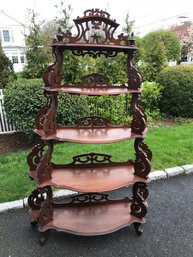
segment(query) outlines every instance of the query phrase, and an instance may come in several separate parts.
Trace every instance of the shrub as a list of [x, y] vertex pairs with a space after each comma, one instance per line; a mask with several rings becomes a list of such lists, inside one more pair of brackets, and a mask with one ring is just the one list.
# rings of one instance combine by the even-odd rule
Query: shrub
[[190, 66], [177, 66], [165, 68], [163, 71], [161, 71], [156, 81], [162, 85], [162, 95], [160, 101], [160, 111], [168, 116], [179, 117], [189, 118], [193, 118], [193, 66], [189, 65]]
[[143, 83], [142, 89], [143, 89], [140, 100], [141, 100], [141, 103], [145, 110], [146, 115], [154, 119], [159, 117], [160, 116], [160, 112], [159, 107], [161, 95], [161, 86], [155, 82], [147, 82], [147, 81]]
[[9, 82], [15, 79], [16, 77], [16, 76], [13, 69], [13, 65], [11, 61], [9, 59], [4, 53], [0, 51], [0, 68], [1, 66], [0, 71], [0, 87], [1, 89], [6, 87], [5, 86], [9, 83], [7, 82]]
[[[34, 119], [38, 111], [45, 103], [45, 98], [43, 94], [43, 83], [41, 79], [19, 79], [9, 85], [4, 91], [5, 96], [4, 103], [8, 119], [15, 123], [17, 127], [22, 128], [27, 134], [31, 134], [35, 126]], [[59, 94], [58, 101], [58, 114], [57, 118], [59, 123], [64, 124], [72, 124], [76, 117], [82, 116], [87, 114], [88, 107], [87, 100], [86, 96], [71, 95]]]

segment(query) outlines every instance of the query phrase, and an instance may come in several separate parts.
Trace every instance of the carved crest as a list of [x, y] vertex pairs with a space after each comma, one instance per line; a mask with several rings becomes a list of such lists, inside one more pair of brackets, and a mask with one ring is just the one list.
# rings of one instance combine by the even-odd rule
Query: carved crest
[[102, 44], [125, 45], [131, 45], [129, 41], [127, 36], [122, 33], [116, 38], [115, 39], [114, 34], [116, 30], [119, 25], [116, 21], [116, 20], [110, 18], [110, 14], [107, 12], [102, 10], [96, 9], [90, 9], [85, 11], [83, 17], [79, 17], [79, 16], [75, 19], [73, 20], [77, 29], [77, 35], [72, 37], [72, 33], [68, 31], [66, 32], [61, 33], [57, 35], [57, 41], [56, 38], [53, 42], [53, 44], [57, 42], [68, 43], [75, 43], [98, 44]]

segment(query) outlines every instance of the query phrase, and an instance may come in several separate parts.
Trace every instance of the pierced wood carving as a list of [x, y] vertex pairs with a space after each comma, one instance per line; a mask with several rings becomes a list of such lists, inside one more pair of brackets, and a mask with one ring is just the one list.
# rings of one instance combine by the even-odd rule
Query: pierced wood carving
[[133, 186], [133, 190], [132, 188], [133, 194], [133, 198], [138, 199], [138, 201], [142, 201], [142, 202], [146, 201], [146, 200], [148, 197], [149, 193], [147, 188], [147, 184], [143, 182], [136, 182]]
[[136, 160], [134, 164], [135, 174], [143, 178], [147, 178], [148, 175], [151, 170], [151, 168], [150, 161], [152, 157], [152, 153], [151, 152], [145, 143], [143, 143], [143, 139], [135, 139], [135, 143], [134, 145], [136, 153]]
[[37, 219], [38, 224], [42, 227], [49, 223], [49, 222], [53, 220], [53, 209], [51, 201], [47, 201], [43, 202], [41, 206], [40, 213]]
[[52, 171], [52, 166], [51, 159], [53, 151], [53, 141], [47, 141], [48, 149], [45, 153], [41, 158], [39, 164], [38, 164], [36, 169], [38, 178], [41, 183], [49, 179], [51, 179]]
[[142, 182], [136, 182], [133, 187], [133, 197], [131, 207], [131, 214], [135, 216], [135, 217], [142, 218], [147, 214], [147, 207], [145, 203], [146, 198], [147, 200], [148, 195], [147, 184]]
[[144, 131], [146, 127], [146, 124], [147, 118], [142, 107], [140, 106], [138, 102], [139, 102], [139, 95], [140, 94], [136, 93], [132, 95], [132, 99], [131, 104], [133, 115], [133, 119], [131, 123], [131, 128], [133, 133], [142, 134], [143, 134]]
[[104, 202], [109, 200], [108, 198], [108, 194], [96, 193], [86, 193], [88, 194], [83, 194], [77, 195], [72, 197], [72, 199], [70, 203], [87, 203], [100, 202]]
[[136, 50], [132, 50], [132, 52], [128, 54], [127, 66], [128, 72], [128, 88], [130, 89], [134, 89], [136, 90], [140, 88], [142, 81], [142, 77], [138, 70], [133, 66], [132, 61], [134, 55]]
[[49, 66], [43, 74], [43, 80], [46, 88], [47, 87], [51, 87], [55, 88], [60, 87], [61, 84], [60, 71], [62, 67], [63, 61], [63, 51], [59, 48], [55, 47], [54, 49], [53, 47], [53, 52], [55, 55], [56, 60], [54, 64]]
[[45, 144], [44, 141], [41, 141], [41, 142], [37, 144], [33, 147], [31, 152], [28, 154], [27, 158], [27, 162], [30, 168], [30, 170], [35, 170], [38, 165], [40, 162], [41, 158], [42, 158]]
[[56, 120], [57, 102], [57, 93], [51, 93], [44, 91], [44, 95], [46, 98], [46, 105], [41, 108], [40, 109], [37, 114], [35, 118], [36, 129], [40, 130], [44, 130], [46, 134], [51, 135], [55, 133], [56, 131], [57, 123], [56, 125]]
[[48, 186], [43, 188], [38, 188], [32, 191], [31, 195], [28, 198], [28, 203], [31, 209], [34, 210], [40, 210], [42, 206], [43, 202], [47, 201], [51, 201], [52, 197], [52, 191], [51, 187]]
[[59, 42], [70, 43], [75, 43], [98, 44], [103, 44], [126, 45], [130, 45], [130, 43], [127, 36], [122, 33], [116, 38], [115, 39], [114, 34], [116, 30], [119, 25], [115, 20], [110, 19], [110, 14], [107, 12], [102, 10], [96, 9], [85, 10], [83, 17], [77, 17], [74, 21], [75, 25], [77, 29], [77, 35], [72, 37], [72, 33], [68, 31], [66, 32], [60, 33], [57, 37], [57, 39], [53, 40], [53, 44], [57, 42], [58, 39]]
[[105, 163], [109, 163], [113, 162], [109, 159], [111, 159], [111, 155], [104, 154], [92, 153], [88, 153], [90, 154], [86, 154], [78, 155], [73, 157], [73, 162], [70, 164], [88, 164]]
[[109, 119], [97, 116], [91, 116], [89, 117], [82, 117], [77, 119], [76, 121], [77, 127], [84, 128], [101, 128], [110, 127], [110, 123]]

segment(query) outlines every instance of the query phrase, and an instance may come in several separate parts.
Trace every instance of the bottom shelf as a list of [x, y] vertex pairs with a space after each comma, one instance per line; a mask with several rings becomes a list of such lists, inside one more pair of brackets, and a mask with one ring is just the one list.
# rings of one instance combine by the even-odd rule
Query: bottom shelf
[[[141, 224], [145, 222], [145, 218], [138, 218], [130, 214], [131, 210], [131, 201], [129, 198], [125, 198], [121, 200], [114, 200], [107, 202], [92, 203], [64, 204], [52, 204], [53, 211], [52, 220], [43, 226], [39, 226], [39, 231], [43, 232], [47, 230], [52, 229], [78, 235], [88, 236], [101, 235], [110, 233], [120, 229], [131, 224], [135, 222]], [[35, 210], [31, 210], [32, 217], [36, 220], [38, 218], [40, 211]]]

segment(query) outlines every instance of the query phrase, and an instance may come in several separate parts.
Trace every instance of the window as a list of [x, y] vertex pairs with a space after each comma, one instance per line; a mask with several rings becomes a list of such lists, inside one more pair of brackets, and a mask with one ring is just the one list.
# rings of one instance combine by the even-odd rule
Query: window
[[3, 38], [4, 42], [10, 42], [10, 35], [9, 30], [3, 30]]
[[19, 63], [18, 55], [15, 51], [13, 54], [12, 52], [12, 60], [13, 64], [15, 64]]
[[20, 53], [20, 61], [21, 63], [25, 63], [25, 59], [23, 54], [22, 56]]

